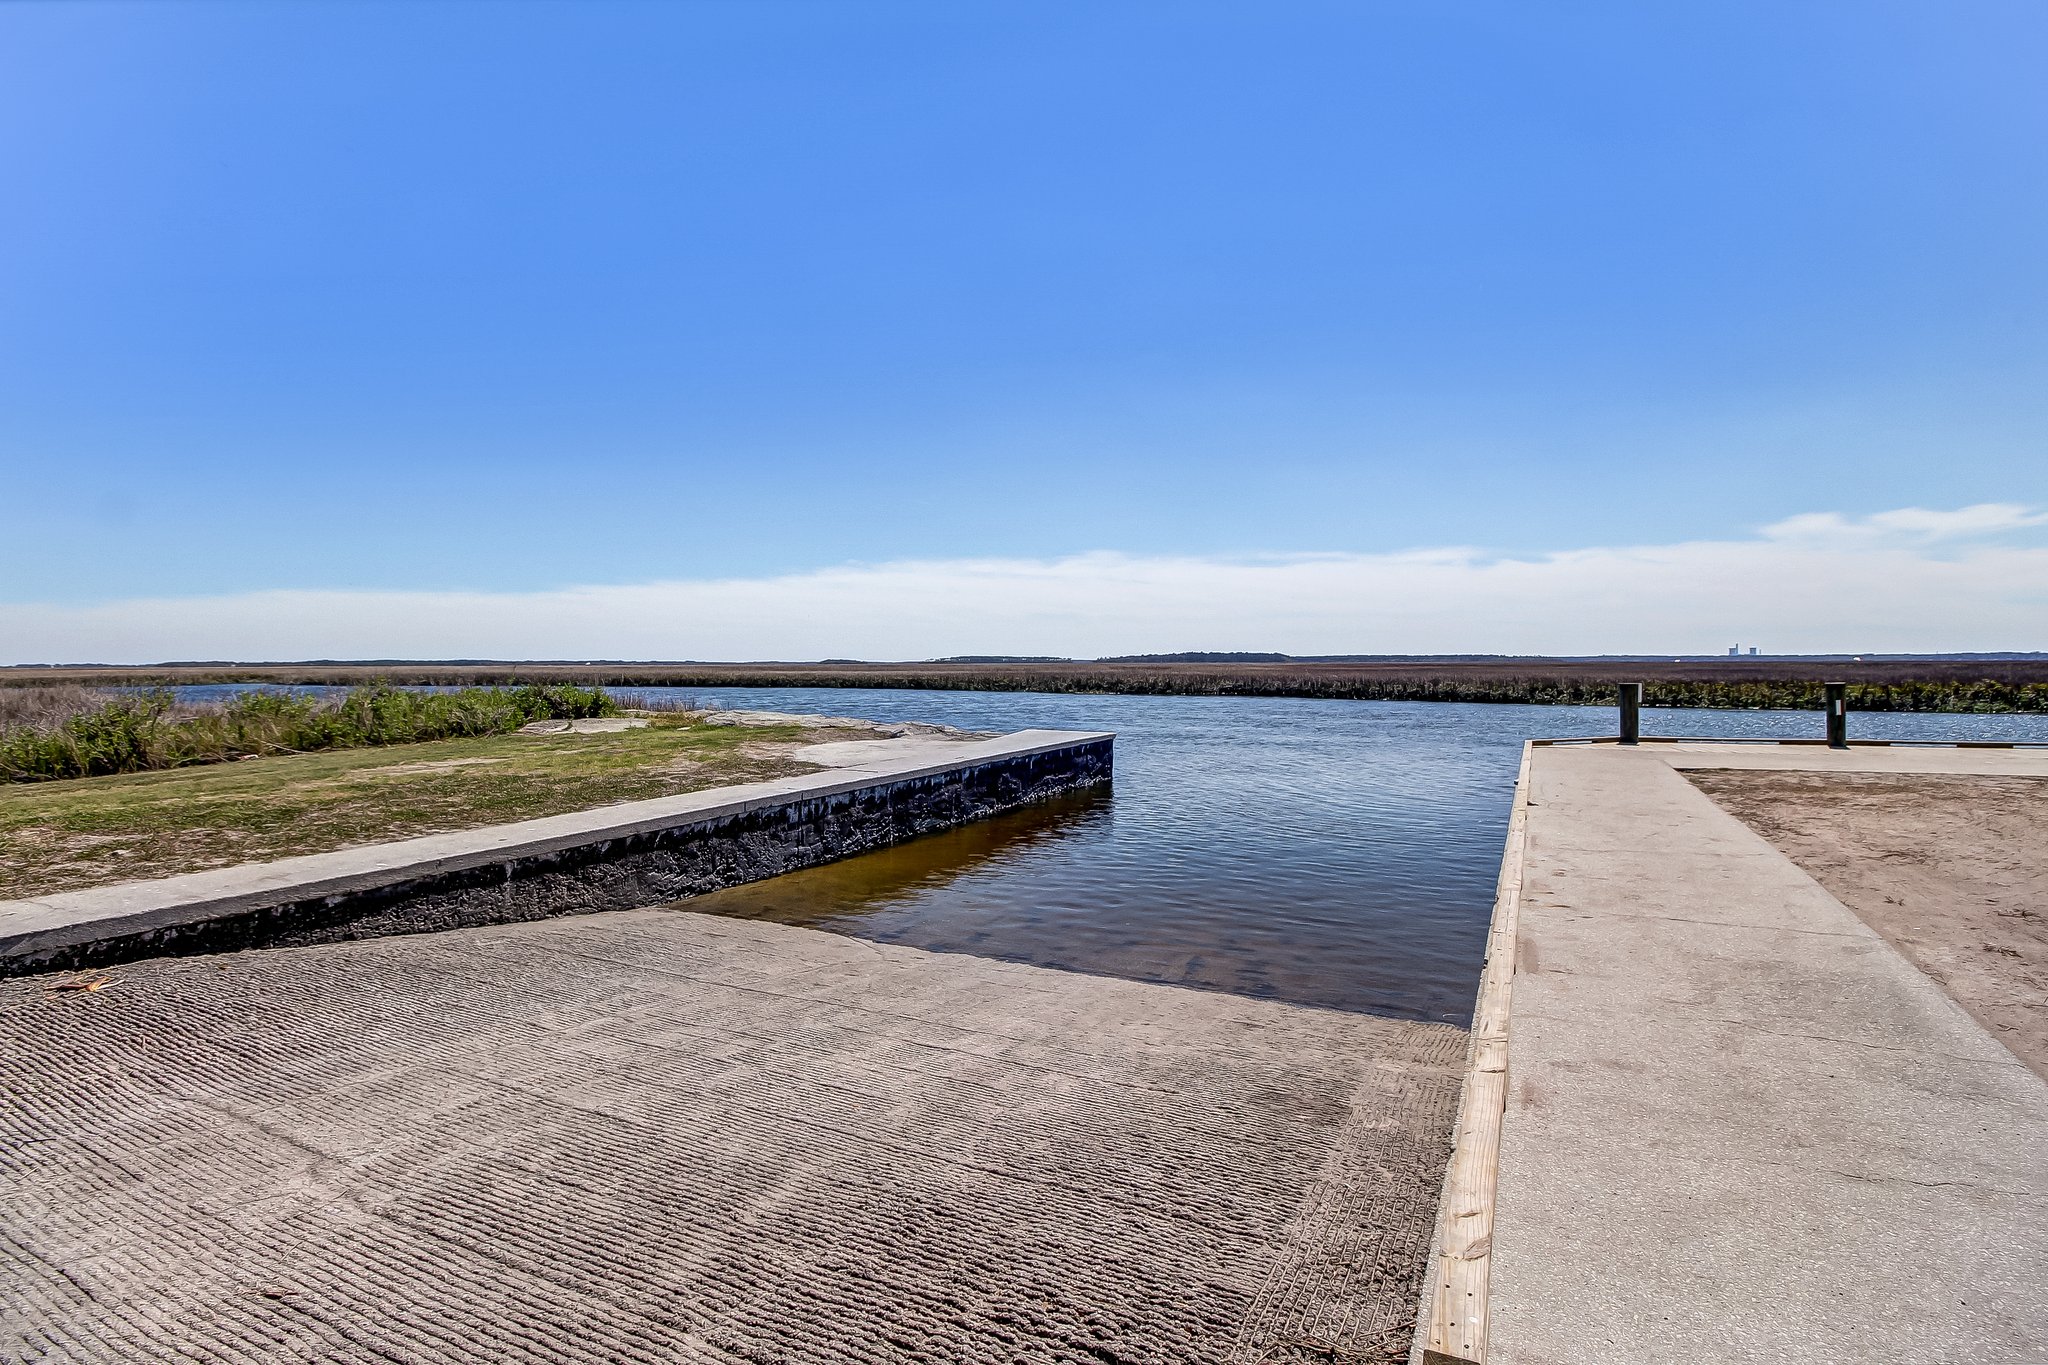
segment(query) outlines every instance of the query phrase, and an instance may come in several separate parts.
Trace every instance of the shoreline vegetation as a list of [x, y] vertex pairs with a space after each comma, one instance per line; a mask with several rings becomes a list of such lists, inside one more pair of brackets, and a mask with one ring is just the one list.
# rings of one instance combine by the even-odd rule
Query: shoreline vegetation
[[535, 721], [584, 719], [618, 714], [618, 703], [601, 689], [558, 683], [421, 692], [380, 680], [353, 687], [339, 697], [277, 691], [253, 692], [209, 703], [181, 703], [166, 686], [120, 692], [74, 684], [0, 688], [0, 782], [21, 783], [149, 772], [275, 755], [377, 747], [509, 734]]
[[639, 713], [637, 726], [506, 733], [276, 754], [251, 762], [219, 762], [66, 781], [0, 783], [0, 900], [31, 897], [517, 821], [817, 771], [801, 754], [808, 744], [878, 737], [854, 721], [825, 726], [720, 723], [714, 715], [677, 711]]
[[813, 687], [1259, 697], [1557, 705], [1613, 705], [1617, 682], [1644, 682], [1648, 707], [1819, 710], [1825, 682], [1847, 682], [1851, 709], [1870, 712], [2048, 713], [2048, 658], [2037, 658], [1840, 661], [1741, 658], [1671, 662], [1544, 660], [1329, 662], [1302, 659], [1210, 662], [1156, 661], [947, 660], [921, 663], [576, 663], [542, 662], [221, 664], [49, 667], [0, 669], [0, 693], [26, 686], [158, 687], [208, 683], [264, 683], [329, 686], [554, 687]]

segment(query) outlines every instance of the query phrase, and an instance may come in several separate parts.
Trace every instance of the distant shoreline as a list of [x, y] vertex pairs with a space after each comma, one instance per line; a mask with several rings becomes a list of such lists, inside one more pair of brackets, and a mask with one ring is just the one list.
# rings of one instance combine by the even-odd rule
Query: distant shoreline
[[1611, 705], [1617, 682], [1643, 681], [1649, 706], [1727, 709], [1818, 709], [1824, 681], [1848, 682], [1852, 710], [1911, 712], [2048, 713], [2048, 654], [2022, 656], [1836, 659], [1735, 656], [1680, 660], [1544, 659], [1232, 662], [935, 662], [719, 663], [413, 662], [22, 666], [0, 670], [3, 684], [67, 683], [112, 686], [260, 683], [346, 685], [377, 679], [408, 685], [469, 685], [552, 682], [621, 687], [818, 687], [1136, 695], [1305, 697], [1327, 699], [1582, 705]]

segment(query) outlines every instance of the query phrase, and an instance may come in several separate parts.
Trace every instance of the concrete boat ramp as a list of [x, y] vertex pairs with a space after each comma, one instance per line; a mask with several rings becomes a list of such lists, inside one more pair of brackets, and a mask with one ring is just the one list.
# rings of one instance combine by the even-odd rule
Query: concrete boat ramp
[[[1687, 771], [1825, 773], [1860, 782], [1927, 778], [2048, 779], [2048, 752], [2018, 750], [1693, 744], [1533, 745], [1525, 762], [1426, 1309], [1424, 1360], [1492, 1365], [1575, 1365], [1579, 1362], [2040, 1362], [2048, 1359], [2048, 1085], [1921, 969], [1770, 842], [1687, 780]], [[1997, 855], [2032, 858], [2037, 892], [2044, 839]], [[1911, 830], [1892, 857], [1916, 858]], [[2048, 913], [2037, 899], [2010, 915]]]
[[0, 983], [0, 1088], [5, 1090], [2, 1358], [12, 1361], [934, 1362], [1297, 1361], [1404, 1358], [1461, 1067], [1463, 1031], [866, 943], [822, 932], [653, 909], [341, 944], [128, 963], [107, 991], [52, 993], [43, 977]]
[[[670, 893], [809, 864], [1107, 776], [1108, 736], [1032, 733], [953, 747], [855, 747], [859, 768], [510, 827], [0, 908], [0, 947], [17, 971], [85, 962], [90, 968], [0, 982], [0, 1360], [276, 1362], [1071, 1362], [1075, 1365], [1405, 1360], [1465, 1055], [1464, 1030], [872, 944], [824, 932], [644, 907]], [[291, 945], [214, 952], [227, 933]]]

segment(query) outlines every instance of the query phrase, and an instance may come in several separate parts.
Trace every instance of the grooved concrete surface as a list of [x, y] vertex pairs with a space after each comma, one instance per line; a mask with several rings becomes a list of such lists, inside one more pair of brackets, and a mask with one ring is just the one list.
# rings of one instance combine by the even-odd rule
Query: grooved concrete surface
[[1648, 746], [1534, 749], [1492, 1253], [1488, 1365], [1575, 1365], [1579, 1362], [1960, 1362], [2038, 1365], [2048, 1358], [2048, 1087], [1877, 934], [1765, 840], [1686, 781], [1673, 765], [1847, 771], [2040, 771], [2048, 756], [1989, 753]]
[[52, 992], [52, 976], [0, 983], [1, 1358], [9, 1361], [1010, 1362], [1370, 1361], [1404, 1359], [1465, 1048], [1463, 1031], [885, 946], [803, 929], [649, 910], [354, 943], [131, 963], [101, 992]]

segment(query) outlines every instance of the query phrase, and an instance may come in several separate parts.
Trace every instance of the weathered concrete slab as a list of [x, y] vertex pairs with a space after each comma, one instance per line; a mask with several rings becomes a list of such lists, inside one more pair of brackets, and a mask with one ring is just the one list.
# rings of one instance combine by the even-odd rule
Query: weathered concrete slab
[[1488, 1365], [1563, 1365], [1567, 1362], [1904, 1361], [2040, 1362], [2048, 1341], [2048, 1087], [1926, 977], [1776, 849], [1682, 778], [1678, 765], [1911, 772], [2048, 772], [2048, 756], [2035, 751], [1662, 746], [1533, 749], [1491, 1256]]
[[1368, 1362], [1403, 1358], [1465, 1046], [1462, 1030], [924, 952], [781, 926], [646, 910], [394, 939], [131, 963], [106, 991], [52, 993], [48, 977], [0, 982], [0, 1359], [13, 1361], [804, 1362]]
[[950, 826], [1109, 776], [1112, 734], [1032, 730], [971, 742], [929, 735], [831, 747], [825, 772], [616, 805], [551, 817], [0, 904], [0, 974], [172, 951], [242, 946], [251, 942], [305, 942], [653, 904], [790, 870]]

